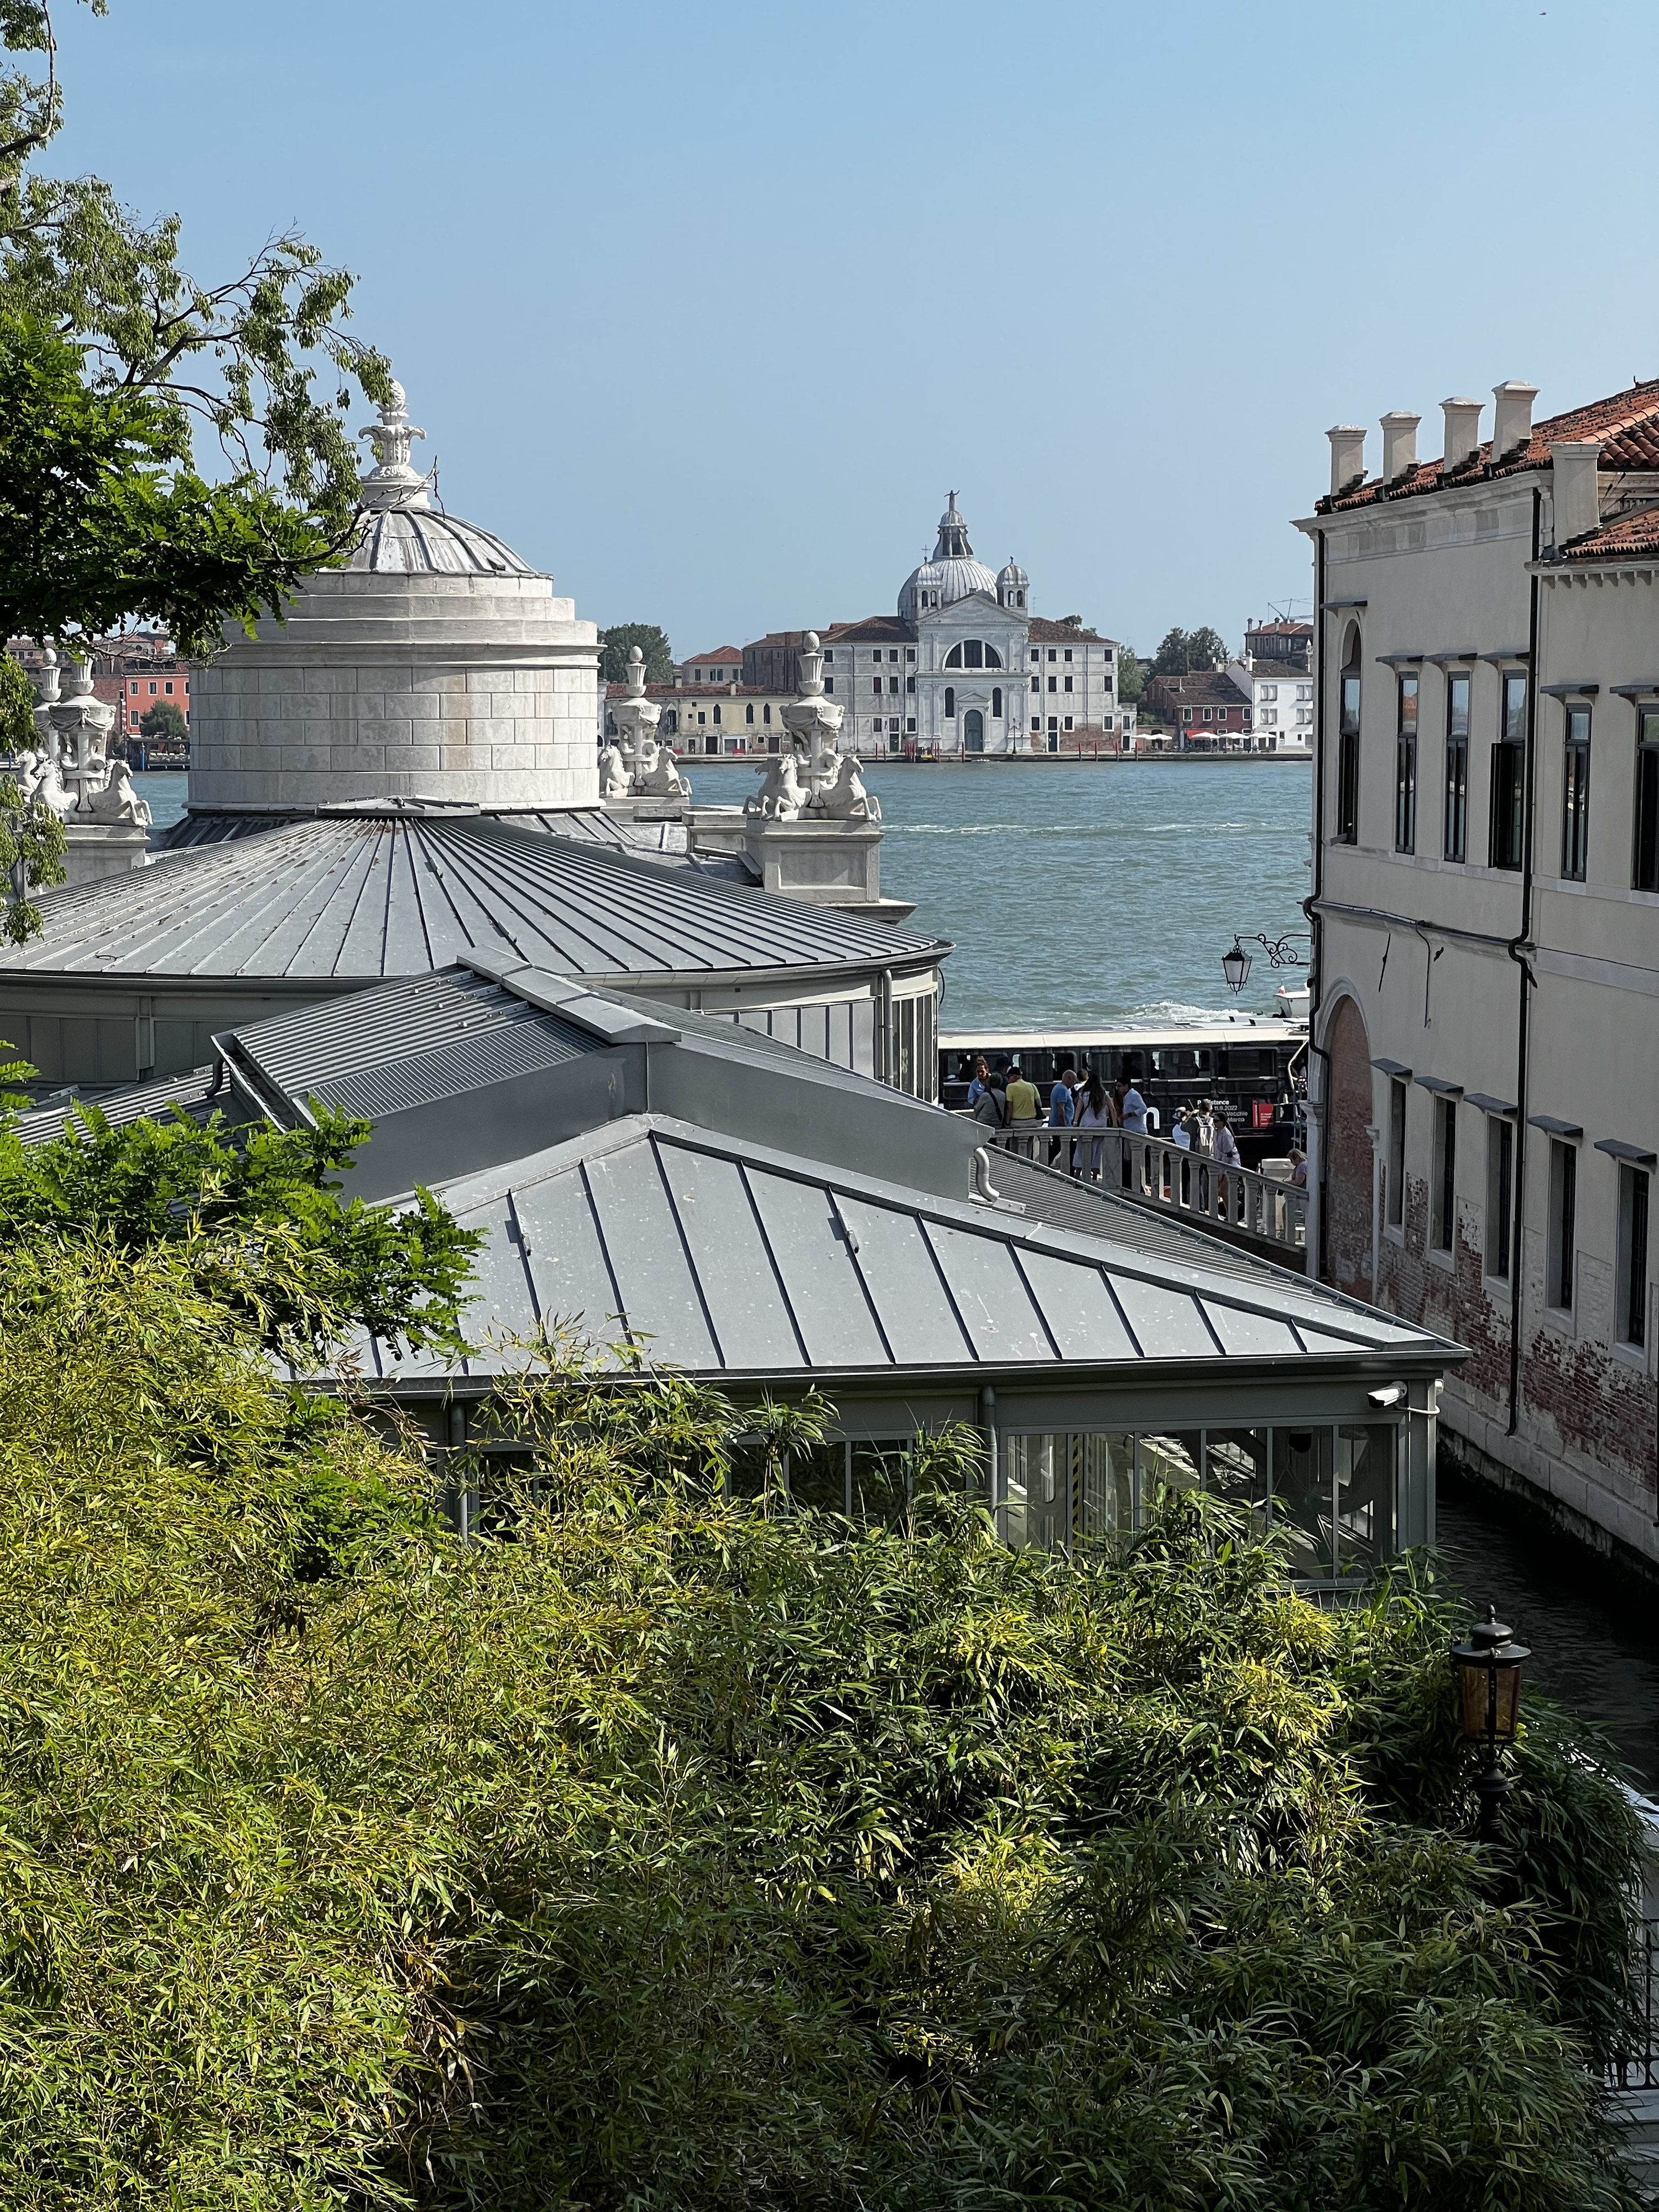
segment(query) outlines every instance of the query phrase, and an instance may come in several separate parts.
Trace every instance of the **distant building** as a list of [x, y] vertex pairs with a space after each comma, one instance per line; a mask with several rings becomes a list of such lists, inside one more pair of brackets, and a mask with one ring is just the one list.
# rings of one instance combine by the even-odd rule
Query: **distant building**
[[[678, 665], [681, 681], [647, 687], [647, 696], [664, 707], [658, 734], [686, 757], [777, 753], [783, 732], [781, 708], [796, 691], [744, 685], [729, 676], [732, 668], [742, 666], [709, 654]], [[617, 733], [607, 702], [626, 695], [626, 684], [607, 685], [606, 736]], [[728, 680], [717, 682], [711, 671], [716, 666]]]
[[1253, 623], [1246, 629], [1243, 657], [1248, 661], [1275, 664], [1311, 673], [1313, 663], [1314, 625], [1279, 617], [1270, 623]]
[[1146, 687], [1147, 708], [1175, 728], [1182, 750], [1244, 750], [1249, 745], [1253, 712], [1249, 690], [1241, 687], [1226, 671], [1210, 671], [1151, 678]]
[[1320, 612], [1312, 1077], [1313, 1261], [1326, 1280], [1471, 1347], [1443, 1407], [1444, 1447], [1477, 1474], [1541, 1496], [1554, 1516], [1594, 1540], [1659, 1565], [1659, 1302], [1652, 1211], [1659, 1143], [1659, 380], [1533, 424], [1531, 386], [1497, 386], [1493, 437], [1481, 441], [1480, 401], [1447, 400], [1442, 456], [1418, 460], [1415, 415], [1385, 416], [1382, 469], [1365, 474], [1362, 429], [1333, 429], [1331, 490], [1298, 526], [1313, 542]]
[[1304, 672], [1289, 657], [1229, 660], [1226, 674], [1249, 704], [1248, 723], [1253, 750], [1270, 752], [1285, 750], [1304, 750], [1310, 748], [1314, 714], [1315, 684], [1311, 671]]
[[[118, 709], [114, 737], [127, 743], [139, 736], [143, 715], [161, 700], [175, 705], [189, 724], [191, 675], [189, 664], [175, 653], [170, 636], [160, 632], [138, 631], [115, 635], [94, 641], [92, 650], [94, 696]], [[11, 641], [6, 649], [32, 677], [38, 678], [46, 659], [43, 649], [33, 639]]]
[[728, 646], [694, 655], [674, 666], [674, 684], [682, 689], [698, 689], [736, 684], [744, 680], [744, 648]]

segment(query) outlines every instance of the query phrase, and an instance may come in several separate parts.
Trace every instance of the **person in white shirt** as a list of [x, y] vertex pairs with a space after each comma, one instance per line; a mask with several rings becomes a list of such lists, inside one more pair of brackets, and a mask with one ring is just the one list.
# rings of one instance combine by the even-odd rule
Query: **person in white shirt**
[[1242, 1164], [1237, 1146], [1225, 1115], [1218, 1115], [1215, 1121], [1212, 1146], [1213, 1156], [1220, 1166], [1236, 1167]]
[[1134, 1133], [1145, 1133], [1146, 1123], [1146, 1108], [1145, 1100], [1131, 1081], [1121, 1101], [1121, 1115], [1122, 1126], [1126, 1131]]

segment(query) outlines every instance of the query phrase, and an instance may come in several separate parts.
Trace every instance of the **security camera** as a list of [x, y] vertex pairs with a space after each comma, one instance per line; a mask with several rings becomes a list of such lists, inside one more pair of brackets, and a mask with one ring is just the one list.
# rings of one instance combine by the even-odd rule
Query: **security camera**
[[1407, 1397], [1407, 1386], [1401, 1382], [1395, 1382], [1370, 1391], [1367, 1393], [1368, 1403], [1379, 1409], [1388, 1409], [1401, 1404]]

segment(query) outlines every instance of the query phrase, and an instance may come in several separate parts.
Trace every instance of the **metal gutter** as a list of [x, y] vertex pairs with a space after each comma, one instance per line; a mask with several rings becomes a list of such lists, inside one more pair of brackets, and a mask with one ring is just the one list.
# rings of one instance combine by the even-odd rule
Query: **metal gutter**
[[[1506, 949], [1519, 971], [1516, 1026], [1516, 1108], [1510, 1244], [1510, 1334], [1507, 1435], [1515, 1436], [1519, 1427], [1522, 1383], [1521, 1343], [1524, 1303], [1524, 1241], [1527, 1136], [1530, 1048], [1530, 994], [1535, 980], [1527, 956], [1532, 951], [1532, 917], [1534, 896], [1536, 792], [1537, 685], [1529, 679], [1525, 739], [1523, 854], [1520, 928]], [[1525, 659], [1535, 678], [1540, 638], [1540, 580], [1534, 567], [1529, 576], [1528, 646]], [[1541, 531], [1541, 486], [1534, 485], [1530, 557], [1535, 565], [1540, 555]]]

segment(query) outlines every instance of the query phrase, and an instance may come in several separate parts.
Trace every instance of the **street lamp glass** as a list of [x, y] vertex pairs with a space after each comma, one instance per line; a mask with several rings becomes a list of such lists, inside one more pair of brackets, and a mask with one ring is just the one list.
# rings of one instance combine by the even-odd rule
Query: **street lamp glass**
[[1240, 994], [1248, 977], [1251, 963], [1250, 957], [1236, 938], [1235, 945], [1223, 957], [1222, 964], [1226, 982], [1234, 994]]
[[1494, 1607], [1490, 1607], [1486, 1622], [1475, 1625], [1467, 1643], [1453, 1646], [1452, 1656], [1459, 1682], [1462, 1730], [1467, 1741], [1507, 1744], [1514, 1741], [1518, 1727], [1522, 1665], [1531, 1656], [1529, 1648], [1513, 1641], [1511, 1629], [1498, 1621]]

